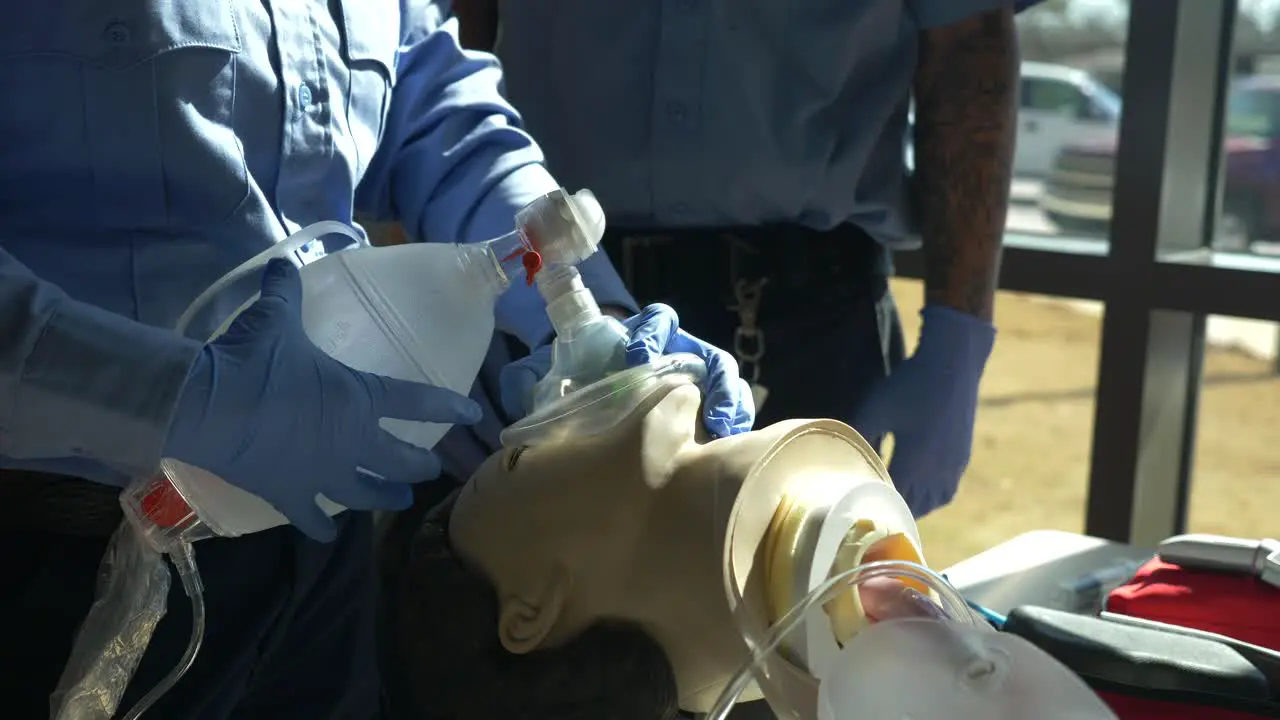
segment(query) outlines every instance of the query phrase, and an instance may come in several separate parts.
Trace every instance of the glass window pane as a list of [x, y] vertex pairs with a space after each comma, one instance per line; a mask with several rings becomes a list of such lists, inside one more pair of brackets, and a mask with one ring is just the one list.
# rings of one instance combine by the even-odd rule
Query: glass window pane
[[[1107, 242], [1111, 212], [1114, 163], [1122, 105], [1120, 92], [1129, 6], [1125, 0], [1048, 0], [1019, 15], [1019, 31], [1023, 60], [1023, 95], [1018, 121], [1018, 144], [1015, 156], [1015, 178], [1007, 227], [1010, 232]], [[1071, 244], [1063, 243], [1064, 251], [1071, 251]]]
[[1273, 98], [1263, 91], [1246, 83], [1238, 83], [1230, 90], [1226, 119], [1226, 131], [1229, 137], [1254, 138], [1266, 139], [1273, 136]]
[[1076, 85], [1049, 79], [1025, 80], [1022, 86], [1026, 94], [1023, 104], [1025, 109], [1063, 113], [1071, 116], [1081, 108], [1084, 98], [1083, 93]]
[[1276, 42], [1280, 7], [1269, 0], [1241, 1], [1235, 29], [1233, 75], [1225, 109], [1221, 175], [1222, 193], [1218, 217], [1209, 240], [1215, 250], [1229, 253], [1280, 254], [1280, 61], [1280, 46]]
[[[1241, 318], [1215, 316], [1209, 318], [1195, 443], [1195, 455], [1188, 512], [1188, 530], [1245, 537], [1280, 537], [1280, 445], [1274, 440], [1280, 421], [1280, 376], [1277, 372], [1277, 324]], [[1280, 55], [1275, 51], [1280, 7], [1270, 2], [1241, 2], [1234, 40], [1235, 61], [1223, 119], [1224, 138], [1219, 179], [1222, 189], [1219, 211], [1210, 239], [1220, 264], [1231, 261], [1266, 270], [1267, 256], [1280, 255]]]
[[1227, 317], [1210, 318], [1200, 401], [1194, 469], [1188, 521], [1188, 530], [1245, 537], [1280, 537], [1280, 446], [1275, 439], [1280, 423], [1280, 380], [1275, 359], [1278, 328], [1274, 323]]
[[[921, 530], [929, 563], [941, 569], [1025, 532], [1040, 529], [1083, 530], [1100, 335], [1100, 304], [1058, 300], [1044, 296], [1001, 292], [997, 302], [1000, 336], [984, 377], [971, 462], [954, 502], [921, 520]], [[893, 291], [901, 313], [907, 338], [917, 337], [923, 286], [916, 280], [894, 280]]]
[[1221, 211], [1213, 238], [1215, 249], [1226, 252], [1247, 252], [1268, 251], [1269, 241], [1273, 241], [1280, 221], [1273, 209], [1280, 196], [1280, 147], [1276, 143], [1276, 109], [1280, 99], [1280, 82], [1269, 76], [1250, 75], [1234, 78], [1230, 92], [1224, 123], [1226, 136], [1223, 148], [1221, 181], [1223, 190]]

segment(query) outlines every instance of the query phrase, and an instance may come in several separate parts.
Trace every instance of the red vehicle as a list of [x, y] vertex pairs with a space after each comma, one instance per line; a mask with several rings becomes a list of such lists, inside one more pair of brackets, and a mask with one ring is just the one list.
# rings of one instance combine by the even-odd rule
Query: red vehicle
[[[1227, 117], [1223, 211], [1217, 229], [1215, 246], [1227, 250], [1248, 250], [1253, 242], [1280, 238], [1280, 77], [1256, 76], [1235, 82], [1230, 96]], [[1105, 236], [1109, 230], [1117, 137], [1113, 130], [1067, 144], [1058, 155], [1046, 183], [1040, 205], [1049, 220], [1065, 232]]]

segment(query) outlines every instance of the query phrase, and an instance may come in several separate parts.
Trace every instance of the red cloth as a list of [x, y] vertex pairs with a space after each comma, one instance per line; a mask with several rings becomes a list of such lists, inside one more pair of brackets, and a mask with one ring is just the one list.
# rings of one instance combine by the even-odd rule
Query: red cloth
[[1149, 699], [1106, 692], [1098, 692], [1099, 696], [1111, 709], [1120, 720], [1259, 720], [1260, 716], [1217, 708], [1213, 708]]
[[1280, 650], [1280, 590], [1249, 575], [1209, 571], [1187, 570], [1156, 558], [1141, 567], [1132, 580], [1109, 595], [1106, 609], [1111, 612], [1224, 635], [1266, 648]]
[[[1155, 557], [1140, 568], [1133, 579], [1109, 595], [1106, 609], [1111, 612], [1219, 634], [1271, 649], [1280, 649], [1280, 590], [1248, 575], [1184, 569]], [[1121, 720], [1255, 720], [1258, 716], [1240, 712], [1154, 700], [1103, 691], [1100, 695]]]

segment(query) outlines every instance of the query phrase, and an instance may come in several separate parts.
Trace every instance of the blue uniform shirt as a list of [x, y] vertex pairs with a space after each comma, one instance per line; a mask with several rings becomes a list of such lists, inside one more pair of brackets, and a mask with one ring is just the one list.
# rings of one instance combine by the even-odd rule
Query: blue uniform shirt
[[[453, 23], [437, 28], [434, 3], [416, 0], [62, 0], [50, 3], [20, 3], [5, 11], [0, 30], [0, 269], [0, 465], [61, 471], [115, 483], [155, 468], [174, 404], [198, 345], [168, 330], [198, 293], [225, 272], [307, 224], [332, 219], [351, 222], [355, 209], [400, 222], [415, 240], [474, 241], [509, 231], [516, 209], [558, 185], [542, 166], [542, 155], [499, 90], [502, 73], [492, 56], [460, 50]], [[503, 296], [498, 325], [529, 343], [551, 332], [535, 291], [521, 287]], [[633, 304], [601, 253], [584, 265], [584, 275], [602, 304]], [[205, 338], [213, 327], [198, 327], [190, 334]]]
[[907, 110], [921, 32], [1008, 4], [1009, 0], [562, 0], [551, 2], [501, 0], [498, 52], [506, 70], [508, 95], [547, 154], [550, 169], [567, 184], [590, 186], [602, 201], [612, 226], [653, 227], [747, 226], [769, 223], [797, 223], [823, 231], [850, 221], [895, 248], [917, 244], [908, 211], [904, 151]]

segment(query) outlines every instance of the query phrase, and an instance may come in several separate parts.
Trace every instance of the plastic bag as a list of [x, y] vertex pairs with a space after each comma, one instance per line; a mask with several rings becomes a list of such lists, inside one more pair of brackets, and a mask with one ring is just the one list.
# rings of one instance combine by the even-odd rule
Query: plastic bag
[[51, 720], [111, 720], [159, 622], [166, 612], [171, 576], [163, 555], [149, 546], [130, 523], [122, 522], [110, 541], [99, 568], [96, 598], [78, 632], [70, 656], [50, 701]]

